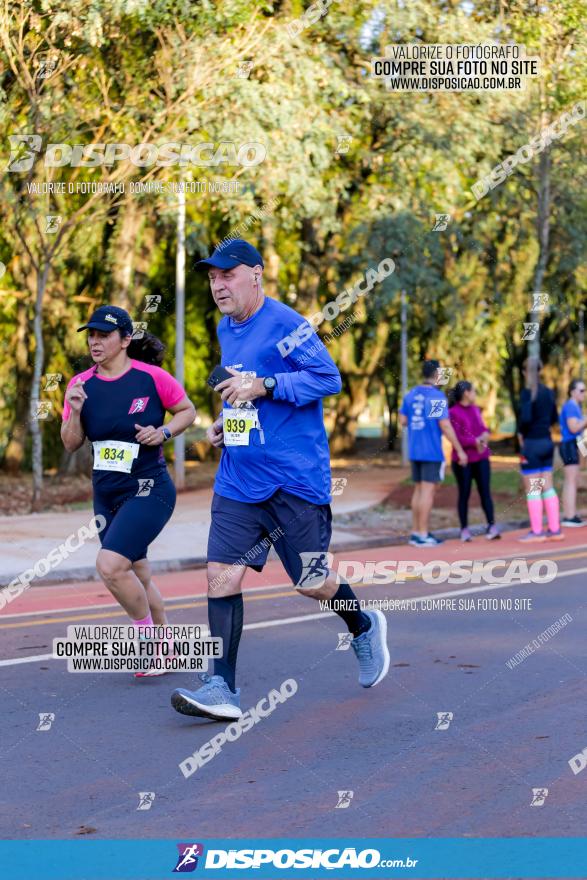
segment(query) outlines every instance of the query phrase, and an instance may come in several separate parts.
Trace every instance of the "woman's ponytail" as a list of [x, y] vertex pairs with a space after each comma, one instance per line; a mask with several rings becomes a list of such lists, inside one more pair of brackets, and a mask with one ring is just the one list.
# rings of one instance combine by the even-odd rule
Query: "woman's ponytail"
[[132, 339], [127, 349], [127, 353], [130, 358], [152, 365], [161, 366], [165, 356], [166, 347], [159, 338], [152, 334], [145, 331], [141, 337]]

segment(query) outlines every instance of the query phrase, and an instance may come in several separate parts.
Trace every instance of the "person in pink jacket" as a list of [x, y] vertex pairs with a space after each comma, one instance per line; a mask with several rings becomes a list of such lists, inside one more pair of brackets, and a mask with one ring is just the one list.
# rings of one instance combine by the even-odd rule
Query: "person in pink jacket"
[[483, 510], [487, 520], [486, 538], [490, 541], [501, 537], [494, 519], [494, 507], [490, 490], [491, 469], [490, 464], [489, 431], [483, 420], [480, 409], [475, 405], [476, 392], [471, 382], [460, 380], [449, 394], [449, 417], [454, 431], [468, 458], [467, 466], [460, 465], [454, 451], [452, 455], [452, 467], [458, 486], [458, 511], [461, 529], [461, 541], [468, 542], [473, 538], [468, 527], [468, 506], [473, 481], [475, 481]]

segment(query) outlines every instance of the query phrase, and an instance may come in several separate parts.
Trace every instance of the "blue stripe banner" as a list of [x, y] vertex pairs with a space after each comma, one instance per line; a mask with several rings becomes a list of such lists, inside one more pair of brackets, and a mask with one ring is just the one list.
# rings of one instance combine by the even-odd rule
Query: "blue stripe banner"
[[434, 839], [412, 838], [384, 839], [283, 839], [138, 840], [86, 840], [70, 841], [50, 840], [0, 841], [0, 876], [5, 880], [125, 880], [161, 880], [182, 874], [220, 879], [255, 876], [258, 880], [296, 877], [306, 880], [328, 877], [334, 880], [357, 877], [366, 880], [386, 880], [390, 878], [436, 878], [442, 880], [461, 878], [488, 880], [497, 878], [587, 878], [587, 838], [520, 838]]

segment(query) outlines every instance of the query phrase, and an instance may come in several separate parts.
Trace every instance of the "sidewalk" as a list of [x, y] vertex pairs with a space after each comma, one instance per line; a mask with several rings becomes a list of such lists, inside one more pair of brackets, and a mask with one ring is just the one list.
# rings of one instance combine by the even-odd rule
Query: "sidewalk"
[[[57, 513], [53, 512], [6, 517], [0, 517], [0, 585], [4, 586], [55, 548], [83, 525], [87, 525], [94, 514], [90, 506], [86, 509]], [[205, 565], [212, 488], [178, 494], [177, 506], [171, 520], [157, 540], [151, 545], [149, 556], [155, 571], [173, 571]], [[397, 477], [392, 470], [378, 468], [355, 472], [342, 494], [333, 496], [332, 505], [334, 516], [333, 546], [338, 549], [380, 545], [382, 536], [366, 539], [361, 535], [355, 535], [346, 524], [344, 529], [336, 529], [336, 516], [364, 509], [381, 502], [391, 490]], [[97, 538], [84, 544], [43, 578], [34, 578], [32, 585], [59, 583], [71, 580], [87, 580], [95, 578], [95, 559], [100, 544]], [[388, 533], [384, 538], [389, 544], [390, 538]]]

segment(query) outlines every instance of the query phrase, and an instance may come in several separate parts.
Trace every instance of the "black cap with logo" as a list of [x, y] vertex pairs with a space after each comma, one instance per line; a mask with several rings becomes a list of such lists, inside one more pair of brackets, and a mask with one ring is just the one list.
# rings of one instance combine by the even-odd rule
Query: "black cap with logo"
[[95, 329], [104, 332], [111, 332], [117, 329], [121, 330], [123, 335], [133, 335], [133, 324], [130, 316], [124, 309], [114, 306], [106, 305], [98, 308], [92, 315], [87, 323], [78, 329], [78, 332], [87, 329]]

